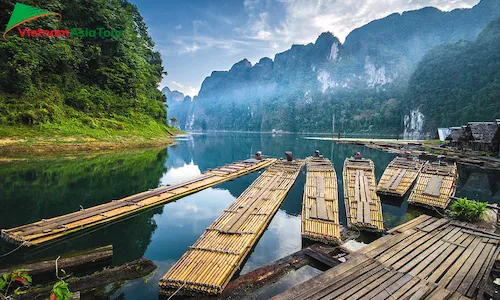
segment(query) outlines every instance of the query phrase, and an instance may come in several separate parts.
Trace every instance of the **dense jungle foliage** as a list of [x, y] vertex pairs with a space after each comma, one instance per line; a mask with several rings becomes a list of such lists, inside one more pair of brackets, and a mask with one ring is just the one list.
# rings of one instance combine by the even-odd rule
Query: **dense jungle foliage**
[[419, 107], [426, 117], [426, 128], [433, 128], [452, 125], [457, 126], [465, 124], [469, 121], [492, 121], [500, 116], [500, 18], [490, 24], [478, 37], [476, 41], [471, 42], [462, 40], [454, 43], [446, 43], [431, 50], [420, 62], [410, 81], [405, 103], [414, 107]]
[[[157, 88], [163, 73], [162, 61], [159, 53], [153, 50], [154, 43], [150, 36], [137, 7], [124, 0], [49, 0], [28, 0], [19, 2], [62, 14], [62, 20], [54, 16], [47, 16], [21, 24], [19, 28], [46, 29], [95, 29], [101, 27], [112, 30], [124, 30], [121, 37], [86, 38], [72, 37], [54, 38], [42, 37], [34, 38], [20, 37], [17, 28], [7, 33], [7, 41], [0, 41], [0, 135], [11, 135], [28, 131], [53, 134], [129, 134], [149, 135], [165, 133], [168, 129], [166, 122], [165, 98]], [[0, 24], [7, 24], [16, 2], [1, 0], [0, 5]]]

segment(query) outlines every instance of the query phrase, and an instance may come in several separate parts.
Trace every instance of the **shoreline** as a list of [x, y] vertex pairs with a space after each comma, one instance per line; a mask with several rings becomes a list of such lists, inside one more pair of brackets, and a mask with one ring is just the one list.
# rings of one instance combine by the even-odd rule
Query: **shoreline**
[[176, 132], [172, 135], [166, 134], [161, 136], [153, 137], [133, 136], [111, 136], [106, 139], [99, 139], [88, 137], [68, 137], [64, 136], [46, 137], [0, 137], [0, 163], [6, 162], [21, 161], [31, 157], [63, 155], [80, 154], [87, 152], [91, 152], [91, 154], [96, 154], [102, 152], [107, 152], [125, 150], [151, 148], [166, 147], [174, 144], [174, 138], [183, 132]]
[[432, 141], [416, 141], [388, 140], [362, 139], [343, 139], [339, 140], [332, 140], [335, 142], [344, 144], [361, 145], [369, 148], [396, 154], [404, 154], [411, 151], [412, 155], [426, 159], [437, 159], [441, 157], [445, 160], [465, 165], [478, 167], [483, 169], [496, 170], [500, 170], [500, 158], [489, 156], [480, 155], [480, 152], [462, 150], [451, 148], [443, 148], [433, 145]]
[[321, 137], [303, 137], [303, 139], [312, 140], [332, 141], [336, 142], [345, 143], [382, 143], [405, 144], [413, 144], [418, 145], [422, 144], [424, 140], [416, 140], [402, 139], [380, 138], [353, 138], [355, 137], [349, 138], [345, 137], [341, 138]]

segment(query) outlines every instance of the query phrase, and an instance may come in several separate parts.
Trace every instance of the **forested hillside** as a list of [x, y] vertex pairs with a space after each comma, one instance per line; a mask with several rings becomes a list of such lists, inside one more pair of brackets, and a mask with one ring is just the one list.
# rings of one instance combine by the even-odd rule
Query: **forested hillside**
[[[38, 0], [19, 2], [62, 14], [62, 20], [53, 15], [30, 21], [20, 26], [38, 29], [90, 29], [103, 28], [113, 30], [124, 30], [120, 37], [42, 37], [34, 38], [20, 37], [16, 29], [9, 32], [6, 41], [0, 41], [0, 135], [22, 134], [26, 132], [36, 132], [52, 134], [103, 134], [107, 133], [149, 135], [165, 133], [168, 129], [165, 124], [166, 117], [165, 98], [157, 88], [162, 76], [163, 69], [160, 54], [152, 50], [154, 45], [141, 16], [136, 7], [125, 0]], [[16, 2], [3, 0], [0, 6], [0, 24], [7, 24]]]
[[[198, 96], [173, 106], [168, 116], [183, 120], [180, 127], [189, 130], [236, 130], [263, 131], [280, 130], [294, 132], [331, 132], [333, 115], [336, 121], [336, 131], [340, 130], [344, 133], [399, 134], [415, 138], [420, 134], [433, 132], [436, 122], [430, 122], [435, 116], [418, 110], [418, 106], [411, 105], [417, 96], [407, 92], [409, 80], [418, 76], [418, 71], [413, 75], [424, 55], [433, 48], [439, 46], [432, 53], [441, 52], [443, 43], [455, 43], [460, 40], [473, 42], [489, 23], [500, 17], [500, 0], [482, 0], [471, 9], [457, 9], [447, 12], [430, 7], [414, 11], [393, 14], [365, 25], [352, 31], [343, 44], [330, 32], [321, 34], [315, 42], [305, 45], [293, 45], [289, 50], [275, 55], [274, 59], [263, 58], [253, 66], [246, 58], [235, 64], [227, 71], [215, 71], [204, 80]], [[490, 62], [479, 58], [472, 69], [462, 70], [464, 76], [474, 77], [482, 69], [490, 70], [493, 66], [481, 66]], [[467, 86], [468, 82], [454, 81], [454, 85], [463, 84], [462, 89], [474, 102], [476, 98], [491, 102], [469, 91], [475, 91], [476, 86]], [[454, 126], [456, 114], [451, 114], [439, 126]], [[443, 64], [454, 65], [454, 58], [447, 52], [442, 54]], [[443, 89], [440, 97], [455, 98]], [[432, 98], [434, 107], [440, 106], [441, 99]], [[476, 115], [464, 113], [462, 117], [473, 119]], [[476, 56], [469, 56], [466, 60], [473, 61]], [[427, 85], [433, 85], [432, 77], [428, 80]], [[474, 106], [485, 104], [478, 101]], [[482, 81], [493, 78], [486, 76]], [[441, 114], [450, 113], [449, 109]], [[472, 109], [466, 105], [463, 109]], [[445, 83], [439, 88], [444, 89]]]
[[430, 130], [437, 127], [454, 125], [459, 126], [470, 121], [490, 121], [500, 117], [500, 18], [490, 24], [479, 36], [476, 41], [471, 42], [462, 40], [458, 42], [444, 44], [433, 49], [425, 56], [419, 64], [410, 81], [405, 104], [411, 109], [418, 109], [426, 116], [425, 129]]

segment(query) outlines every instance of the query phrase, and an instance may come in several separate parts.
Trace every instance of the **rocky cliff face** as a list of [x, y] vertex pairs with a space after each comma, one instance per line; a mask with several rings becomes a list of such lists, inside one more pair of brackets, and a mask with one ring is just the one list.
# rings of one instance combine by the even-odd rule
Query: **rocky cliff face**
[[[423, 131], [431, 131], [439, 127], [452, 126], [460, 126], [470, 121], [492, 121], [499, 117], [500, 103], [500, 18], [488, 25], [479, 35], [475, 41], [462, 41], [443, 44], [432, 49], [421, 59], [409, 82], [405, 97], [405, 104], [408, 110], [418, 111], [424, 118], [421, 124]], [[418, 121], [418, 115], [410, 115], [410, 120]]]
[[166, 87], [162, 89], [162, 93], [167, 97], [167, 104], [174, 104], [177, 102], [181, 102], [184, 100], [185, 96], [183, 93], [176, 90], [172, 91], [167, 87]]
[[198, 96], [191, 102], [182, 102], [181, 109], [170, 107], [169, 115], [179, 115], [181, 110], [187, 114], [182, 128], [188, 130], [235, 130], [266, 131], [275, 130], [313, 132], [330, 132], [332, 115], [337, 114], [338, 126], [344, 131], [359, 132], [368, 131], [401, 133], [405, 129], [404, 114], [410, 114], [401, 110], [401, 104], [409, 79], [417, 64], [428, 50], [442, 43], [461, 39], [474, 40], [490, 21], [500, 16], [500, 0], [483, 0], [471, 9], [462, 9], [446, 12], [431, 8], [391, 15], [385, 18], [374, 21], [350, 33], [343, 44], [329, 32], [321, 34], [315, 42], [307, 45], [294, 45], [288, 50], [275, 56], [274, 61], [269, 58], [263, 58], [253, 66], [246, 58], [237, 63], [228, 71], [215, 71], [204, 80]]
[[181, 128], [186, 128], [186, 120], [191, 104], [192, 100], [190, 96], [185, 96], [183, 93], [176, 90], [172, 91], [167, 87], [162, 88], [162, 93], [166, 96], [167, 100], [165, 104], [167, 107], [167, 121], [175, 117], [178, 121], [177, 125]]

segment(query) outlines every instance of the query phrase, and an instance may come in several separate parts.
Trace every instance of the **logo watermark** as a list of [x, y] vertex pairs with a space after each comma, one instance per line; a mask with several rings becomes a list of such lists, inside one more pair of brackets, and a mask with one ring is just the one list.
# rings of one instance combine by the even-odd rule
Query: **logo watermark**
[[8, 40], [6, 34], [16, 28], [20, 37], [31, 38], [49, 37], [52, 38], [68, 37], [87, 38], [107, 38], [111, 37], [116, 38], [122, 36], [123, 30], [108, 29], [101, 27], [93, 29], [87, 28], [55, 29], [44, 29], [40, 28], [34, 29], [26, 27], [21, 29], [19, 26], [32, 20], [47, 16], [55, 16], [59, 17], [59, 20], [62, 20], [62, 15], [58, 13], [19, 3], [16, 4], [3, 35], [4, 40]]

